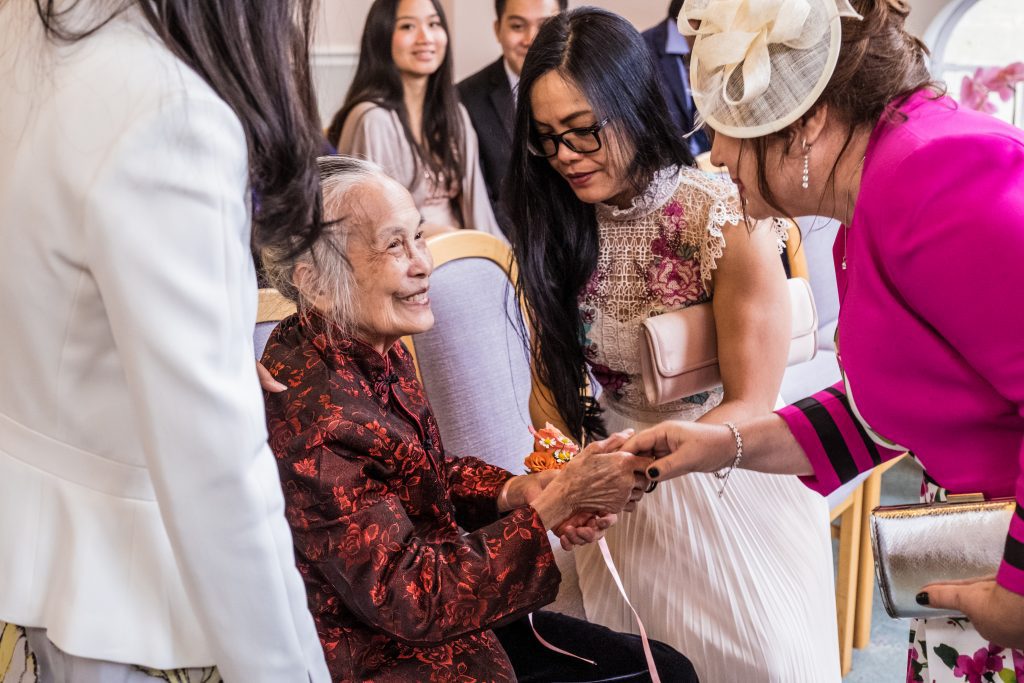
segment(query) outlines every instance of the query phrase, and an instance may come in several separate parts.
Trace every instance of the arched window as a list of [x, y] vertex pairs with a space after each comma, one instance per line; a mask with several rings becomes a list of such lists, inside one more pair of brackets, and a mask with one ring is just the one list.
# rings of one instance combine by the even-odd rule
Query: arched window
[[[963, 77], [972, 75], [979, 67], [1001, 67], [1024, 60], [1024, 2], [1020, 0], [952, 0], [937, 17], [926, 34], [925, 41], [932, 49], [932, 74], [938, 79], [946, 82], [950, 96], [959, 99]], [[1005, 103], [993, 94], [990, 101], [998, 107], [995, 116], [1024, 127], [1024, 84], [1018, 84], [1014, 97]]]

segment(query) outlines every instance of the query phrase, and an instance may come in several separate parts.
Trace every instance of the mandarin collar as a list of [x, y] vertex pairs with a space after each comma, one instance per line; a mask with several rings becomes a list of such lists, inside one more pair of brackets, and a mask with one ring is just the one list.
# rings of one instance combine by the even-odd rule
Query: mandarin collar
[[392, 375], [401, 341], [396, 341], [383, 355], [365, 341], [345, 332], [316, 311], [309, 311], [298, 321], [303, 333], [332, 369], [354, 365], [360, 370], [363, 375], [375, 381]]
[[632, 199], [630, 207], [621, 209], [611, 204], [599, 203], [595, 204], [595, 211], [599, 224], [606, 224], [630, 222], [638, 220], [662, 208], [675, 194], [681, 181], [682, 173], [682, 166], [671, 165], [656, 172], [645, 190]]

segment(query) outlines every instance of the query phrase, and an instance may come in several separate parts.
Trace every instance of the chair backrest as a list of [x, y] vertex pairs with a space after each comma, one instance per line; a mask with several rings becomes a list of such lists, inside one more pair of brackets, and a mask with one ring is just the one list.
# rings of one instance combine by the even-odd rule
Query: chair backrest
[[437, 236], [428, 242], [436, 265], [431, 278], [430, 297], [436, 325], [429, 331], [404, 340], [415, 355], [423, 383], [448, 453], [455, 455], [474, 455], [514, 472], [523, 472], [523, 461], [532, 449], [530, 400], [533, 383], [524, 323], [512, 282], [515, 272], [510, 250], [501, 240], [479, 231], [461, 230]]
[[257, 318], [254, 334], [254, 352], [257, 359], [261, 358], [270, 335], [273, 330], [282, 319], [294, 313], [296, 309], [294, 303], [282, 296], [275, 288], [259, 289], [259, 298]]
[[839, 304], [833, 255], [832, 250], [840, 224], [836, 220], [817, 216], [797, 217], [802, 237], [798, 251], [803, 253], [819, 317], [819, 326], [824, 327], [838, 318]]

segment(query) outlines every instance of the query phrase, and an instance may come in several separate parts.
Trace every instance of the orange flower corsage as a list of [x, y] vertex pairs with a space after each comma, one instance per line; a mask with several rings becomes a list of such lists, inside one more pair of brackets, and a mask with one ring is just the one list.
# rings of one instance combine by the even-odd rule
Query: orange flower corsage
[[531, 426], [530, 430], [534, 437], [534, 450], [524, 461], [527, 471], [531, 473], [564, 468], [579, 451], [579, 446], [566, 436], [556, 427], [547, 422], [543, 429], [537, 430]]

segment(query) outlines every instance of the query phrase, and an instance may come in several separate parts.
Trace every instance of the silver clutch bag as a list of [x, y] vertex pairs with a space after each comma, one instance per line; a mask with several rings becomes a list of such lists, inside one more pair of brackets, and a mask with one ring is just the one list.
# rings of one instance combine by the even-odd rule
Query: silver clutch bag
[[872, 511], [870, 530], [877, 577], [883, 604], [888, 614], [894, 618], [962, 616], [957, 612], [918, 605], [916, 595], [929, 583], [977, 578], [994, 575], [1000, 564], [1015, 503], [1013, 498], [984, 501], [980, 495], [948, 495], [948, 502], [879, 507]]

